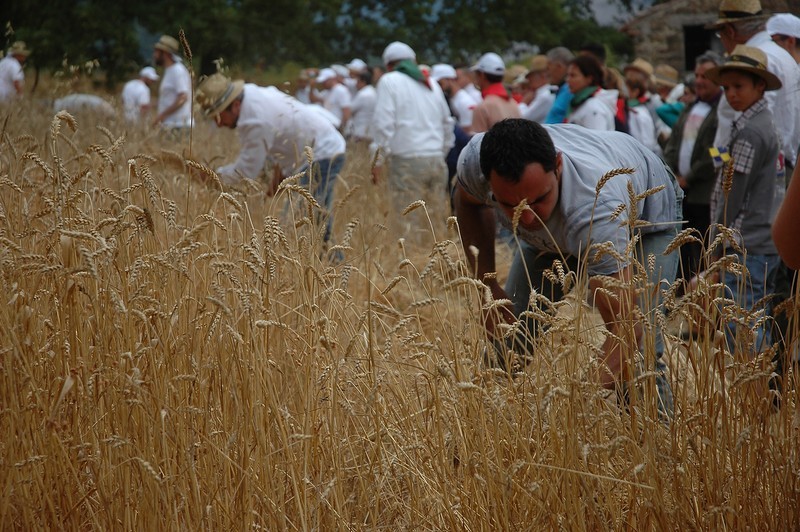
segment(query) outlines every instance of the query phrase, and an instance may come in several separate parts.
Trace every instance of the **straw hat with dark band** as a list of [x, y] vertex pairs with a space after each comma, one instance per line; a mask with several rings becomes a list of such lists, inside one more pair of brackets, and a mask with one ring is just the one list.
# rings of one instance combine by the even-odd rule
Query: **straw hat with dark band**
[[11, 46], [8, 51], [8, 55], [18, 55], [26, 58], [30, 55], [31, 51], [26, 47], [26, 43], [22, 41], [15, 41]]
[[706, 26], [706, 29], [718, 29], [727, 24], [759, 19], [767, 19], [768, 15], [764, 14], [759, 0], [722, 0], [719, 9], [718, 20], [715, 22]]
[[159, 40], [154, 46], [154, 48], [171, 54], [178, 55], [180, 50], [180, 45], [176, 39], [168, 35], [162, 35]]
[[244, 80], [238, 80], [232, 81], [224, 75], [218, 73], [207, 77], [201, 81], [196, 90], [196, 100], [206, 117], [214, 118], [223, 111], [243, 92]]
[[733, 70], [746, 71], [759, 77], [765, 81], [766, 85], [766, 90], [776, 90], [782, 87], [781, 81], [772, 73], [767, 70], [767, 55], [760, 49], [743, 45], [737, 45], [731, 54], [723, 65], [715, 67], [706, 72], [706, 77], [713, 82], [717, 84], [721, 84], [721, 74], [727, 70]]

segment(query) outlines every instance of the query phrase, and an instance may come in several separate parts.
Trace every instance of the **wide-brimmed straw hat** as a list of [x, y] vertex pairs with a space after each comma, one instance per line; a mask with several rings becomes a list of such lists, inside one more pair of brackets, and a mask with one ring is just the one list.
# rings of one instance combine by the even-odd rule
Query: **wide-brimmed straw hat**
[[8, 55], [19, 55], [24, 57], [28, 57], [31, 52], [27, 47], [25, 42], [21, 41], [15, 41], [11, 46], [8, 51]]
[[660, 64], [655, 67], [653, 78], [655, 84], [671, 88], [677, 86], [680, 80], [679, 77], [679, 72], [672, 66], [665, 64]]
[[162, 35], [159, 40], [154, 46], [154, 48], [171, 54], [178, 55], [180, 51], [180, 46], [178, 41], [174, 38], [168, 35]]
[[718, 85], [721, 85], [721, 74], [727, 70], [736, 70], [749, 72], [763, 79], [766, 83], [766, 90], [776, 90], [781, 88], [782, 84], [779, 78], [769, 71], [767, 69], [768, 62], [766, 54], [760, 49], [743, 45], [737, 45], [724, 64], [713, 68], [707, 71], [705, 75], [707, 78]]
[[654, 73], [654, 69], [651, 63], [642, 58], [636, 58], [634, 61], [627, 65], [623, 68], [623, 72], [633, 69], [633, 70], [637, 70], [645, 74], [648, 78], [652, 78]]
[[718, 29], [727, 24], [752, 20], [757, 19], [765, 19], [768, 17], [763, 12], [761, 4], [759, 0], [722, 0], [719, 9], [718, 20], [705, 26], [706, 29]]
[[244, 80], [238, 80], [232, 81], [227, 77], [220, 73], [216, 73], [201, 80], [196, 90], [196, 94], [195, 99], [205, 116], [214, 118], [223, 111], [243, 92]]

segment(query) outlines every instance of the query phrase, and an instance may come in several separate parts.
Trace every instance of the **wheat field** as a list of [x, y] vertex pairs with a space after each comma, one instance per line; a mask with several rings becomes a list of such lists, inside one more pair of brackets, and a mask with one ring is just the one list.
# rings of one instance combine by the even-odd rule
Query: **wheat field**
[[[592, 381], [604, 327], [595, 312], [583, 302], [586, 280], [556, 264], [553, 279], [574, 287], [573, 295], [540, 317], [551, 326], [537, 341], [533, 361], [511, 373], [484, 364], [488, 345], [482, 326], [483, 285], [469, 277], [456, 223], [445, 204], [444, 183], [441, 205], [414, 205], [404, 217], [391, 216], [386, 186], [371, 184], [369, 157], [352, 150], [336, 191], [333, 249], [325, 249], [316, 209], [293, 177], [271, 198], [262, 181], [221, 188], [205, 169], [231, 159], [238, 149], [234, 134], [199, 123], [188, 140], [173, 142], [88, 116], [56, 115], [35, 107], [6, 108], [0, 141], [0, 270], [4, 303], [0, 308], [0, 525], [3, 529], [248, 530], [608, 530], [787, 530], [800, 528], [800, 416], [792, 372], [779, 410], [766, 390], [771, 352], [754, 358], [718, 350], [715, 317], [701, 311], [700, 298], [715, 298], [712, 286], [680, 300], [667, 293], [668, 315], [655, 320], [666, 331], [676, 413], [669, 424], [658, 417], [650, 374], [642, 373], [628, 409]], [[691, 320], [703, 334], [691, 343], [678, 334]], [[499, 260], [502, 276], [512, 253], [504, 249]]]

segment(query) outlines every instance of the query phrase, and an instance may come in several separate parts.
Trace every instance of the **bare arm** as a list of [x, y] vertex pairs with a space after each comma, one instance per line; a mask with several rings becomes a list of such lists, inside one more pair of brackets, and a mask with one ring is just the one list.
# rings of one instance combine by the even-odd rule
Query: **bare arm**
[[175, 112], [187, 101], [188, 97], [187, 93], [180, 93], [177, 97], [174, 102], [155, 118], [153, 124], [156, 125], [162, 122], [169, 116]]
[[[496, 272], [495, 261], [495, 241], [496, 225], [495, 214], [492, 208], [482, 203], [467, 192], [460, 184], [456, 183], [454, 194], [455, 208], [466, 258], [477, 278], [483, 281], [490, 289], [494, 299], [508, 299], [507, 295], [495, 277], [484, 279], [485, 274]], [[501, 311], [501, 316], [486, 316], [486, 325], [488, 332], [494, 333], [496, 323], [501, 320], [512, 324], [516, 319], [510, 307], [504, 307]], [[470, 250], [471, 246], [478, 250], [477, 260]]]
[[13, 83], [17, 94], [22, 96], [23, 90], [23, 82], [21, 81], [15, 80]]
[[794, 170], [785, 198], [780, 208], [772, 227], [772, 236], [780, 256], [791, 269], [800, 269], [800, 241], [797, 232], [800, 227], [800, 164]]
[[619, 272], [609, 276], [622, 282], [623, 287], [614, 287], [609, 283], [604, 283], [602, 278], [592, 277], [589, 281], [590, 293], [594, 300], [594, 304], [600, 313], [607, 329], [611, 334], [607, 336], [602, 348], [604, 353], [604, 362], [607, 370], [600, 373], [597, 378], [603, 386], [613, 390], [618, 382], [628, 382], [631, 378], [629, 364], [631, 360], [631, 355], [638, 349], [642, 336], [642, 323], [634, 317], [634, 309], [636, 305], [635, 290], [630, 286], [632, 275], [630, 265]]

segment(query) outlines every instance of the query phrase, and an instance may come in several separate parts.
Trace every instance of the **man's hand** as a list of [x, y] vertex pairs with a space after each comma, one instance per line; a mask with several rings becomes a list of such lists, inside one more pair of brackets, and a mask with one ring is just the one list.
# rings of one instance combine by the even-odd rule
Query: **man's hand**
[[279, 165], [275, 165], [273, 168], [273, 174], [271, 182], [269, 187], [267, 191], [268, 196], [272, 196], [276, 193], [281, 182], [283, 181], [284, 177], [283, 173]]
[[677, 181], [680, 187], [685, 190], [689, 188], [689, 184], [686, 178], [682, 176], [676, 176]]
[[[488, 334], [492, 338], [501, 338], [503, 334], [499, 326], [504, 323], [510, 325], [515, 323], [518, 320], [514, 314], [512, 305], [509, 302], [489, 309], [484, 313], [484, 324]], [[496, 279], [491, 279], [484, 282], [490, 289], [492, 297], [492, 301], [486, 302], [487, 306], [491, 305], [494, 301], [503, 300], [509, 300], [508, 296], [504, 289], [500, 286]]]
[[378, 184], [380, 180], [382, 171], [382, 166], [376, 164], [372, 169], [371, 171], [373, 184]]

